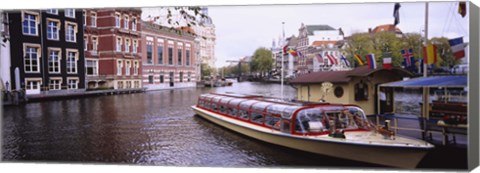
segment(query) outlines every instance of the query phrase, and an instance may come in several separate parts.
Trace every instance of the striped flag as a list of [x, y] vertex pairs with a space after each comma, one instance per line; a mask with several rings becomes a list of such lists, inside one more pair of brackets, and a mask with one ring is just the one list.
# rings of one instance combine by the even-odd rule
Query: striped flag
[[320, 54], [316, 54], [317, 61], [320, 63], [323, 63], [324, 62], [323, 58]]
[[392, 67], [392, 63], [391, 65], [392, 61], [392, 58], [390, 57], [386, 58], [383, 58], [383, 68], [386, 69], [391, 69]]
[[361, 64], [361, 66], [364, 65], [364, 61], [361, 59], [360, 55], [356, 54], [354, 54], [354, 58], [356, 59], [360, 66]]
[[330, 55], [333, 59], [335, 63], [335, 65], [338, 65], [339, 63], [336, 57], [332, 54], [330, 54]]
[[372, 69], [376, 69], [377, 65], [376, 67], [376, 62], [375, 57], [373, 53], [369, 54], [367, 54], [366, 57], [368, 64], [369, 68]]
[[335, 61], [332, 56], [330, 56], [327, 52], [326, 55], [332, 65], [335, 64]]
[[299, 57], [303, 57], [303, 54], [299, 51], [298, 50], [298, 55]]
[[350, 67], [350, 64], [348, 60], [347, 61], [347, 57], [346, 59], [344, 55], [341, 55], [341, 59], [347, 67]]
[[395, 26], [400, 23], [400, 21], [399, 10], [401, 6], [400, 3], [395, 3], [394, 7], [394, 11], [393, 15], [394, 17], [394, 26]]
[[425, 61], [423, 62], [426, 64], [434, 64], [436, 63], [437, 55], [436, 46], [432, 44], [431, 44], [427, 45], [427, 46], [423, 48]]
[[460, 59], [464, 57], [465, 57], [465, 48], [467, 45], [468, 44], [463, 42], [463, 37], [457, 37], [459, 38], [451, 39], [449, 41], [449, 45], [450, 43], [451, 49], [453, 54], [456, 59]]

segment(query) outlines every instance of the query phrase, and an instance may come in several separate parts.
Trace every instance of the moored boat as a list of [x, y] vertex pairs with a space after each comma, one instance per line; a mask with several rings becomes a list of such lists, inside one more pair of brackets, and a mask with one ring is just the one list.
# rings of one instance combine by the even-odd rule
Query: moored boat
[[384, 127], [376, 127], [368, 120], [360, 107], [353, 105], [332, 104], [326, 103], [310, 103], [288, 102], [282, 100], [251, 95], [209, 93], [200, 95], [197, 104], [191, 107], [196, 114], [216, 124], [253, 138], [270, 143], [303, 151], [358, 161], [403, 168], [415, 168], [422, 159], [434, 146], [424, 141], [395, 135], [388, 125]]

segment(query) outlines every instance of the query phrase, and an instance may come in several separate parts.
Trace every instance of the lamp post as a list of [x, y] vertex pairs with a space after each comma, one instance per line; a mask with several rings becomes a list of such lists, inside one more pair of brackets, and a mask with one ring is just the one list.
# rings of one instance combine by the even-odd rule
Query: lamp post
[[[281, 51], [280, 50], [282, 56], [281, 61], [281, 98], [283, 101], [284, 97], [284, 87], [283, 89], [284, 81], [284, 61], [285, 51], [284, 53], [282, 48]], [[282, 43], [283, 43], [285, 38], [284, 37], [284, 26], [285, 22], [282, 22], [282, 30], [283, 34]], [[285, 46], [287, 45], [282, 45]]]

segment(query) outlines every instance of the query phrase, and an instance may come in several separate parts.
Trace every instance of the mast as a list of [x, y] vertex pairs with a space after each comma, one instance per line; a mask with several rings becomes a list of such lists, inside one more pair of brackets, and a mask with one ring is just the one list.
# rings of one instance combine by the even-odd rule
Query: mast
[[[429, 100], [430, 102], [429, 93], [429, 88], [427, 87], [423, 87], [423, 111], [422, 119], [423, 117], [423, 127], [421, 127], [423, 130], [422, 135], [422, 137], [424, 140], [427, 134], [426, 130], [427, 124], [426, 125], [428, 118], [429, 120]], [[425, 42], [424, 46], [427, 46], [428, 44], [428, 2], [426, 2], [425, 7], [425, 36], [424, 38]], [[423, 65], [423, 77], [427, 77], [427, 69], [426, 58], [428, 58], [424, 56]]]
[[[428, 2], [426, 2], [425, 7], [425, 27], [424, 31], [425, 35], [424, 38], [425, 42], [425, 46], [429, 45], [428, 44], [428, 6], [429, 6]], [[423, 64], [423, 77], [427, 77], [427, 64], [425, 63], [426, 61], [426, 57], [424, 57]]]

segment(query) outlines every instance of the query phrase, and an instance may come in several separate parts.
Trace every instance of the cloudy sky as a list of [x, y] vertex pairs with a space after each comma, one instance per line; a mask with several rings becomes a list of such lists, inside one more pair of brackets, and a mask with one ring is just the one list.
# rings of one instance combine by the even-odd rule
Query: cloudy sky
[[[393, 12], [394, 3], [366, 3], [344, 4], [324, 4], [302, 5], [268, 5], [246, 6], [209, 6], [209, 16], [211, 16], [216, 27], [217, 42], [216, 43], [215, 52], [217, 59], [216, 66], [219, 67], [227, 65], [226, 60], [238, 60], [240, 57], [252, 55], [255, 50], [259, 47], [271, 47], [273, 38], [277, 40], [282, 33], [282, 22], [285, 22], [285, 36], [298, 35], [298, 29], [303, 22], [306, 25], [313, 25], [324, 24], [329, 25], [335, 28], [342, 28], [347, 36], [357, 32], [367, 32], [369, 28], [373, 28], [378, 25], [394, 23]], [[469, 32], [468, 15], [463, 19], [457, 12], [458, 2], [429, 2], [429, 15], [428, 34], [429, 38], [434, 37], [442, 37], [452, 38], [463, 36], [465, 41], [468, 41]], [[420, 33], [424, 29], [425, 23], [425, 3], [407, 2], [401, 3], [400, 14], [400, 24], [396, 25], [405, 33], [410, 32]]]

